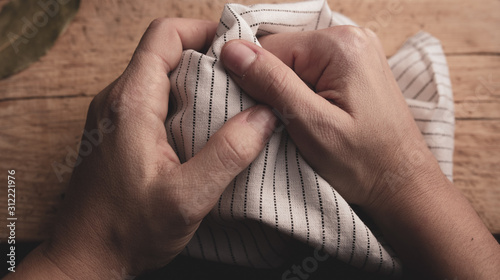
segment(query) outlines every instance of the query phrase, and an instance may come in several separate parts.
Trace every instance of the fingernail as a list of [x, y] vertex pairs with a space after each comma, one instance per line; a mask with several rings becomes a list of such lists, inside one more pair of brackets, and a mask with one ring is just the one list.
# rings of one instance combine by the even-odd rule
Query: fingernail
[[226, 45], [223, 49], [222, 59], [225, 66], [235, 74], [241, 77], [245, 74], [250, 65], [254, 62], [256, 58], [256, 54], [254, 51], [244, 44], [239, 42], [233, 42]]
[[249, 114], [247, 118], [247, 122], [257, 131], [262, 133], [263, 137], [263, 142], [267, 142], [273, 133], [276, 127], [278, 122], [277, 118], [268, 106], [261, 105], [257, 105], [255, 109]]

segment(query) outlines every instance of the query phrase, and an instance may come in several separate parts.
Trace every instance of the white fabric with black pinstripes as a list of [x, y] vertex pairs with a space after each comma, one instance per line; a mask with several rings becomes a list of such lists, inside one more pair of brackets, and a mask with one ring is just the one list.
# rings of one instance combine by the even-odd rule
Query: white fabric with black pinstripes
[[[211, 213], [204, 221], [182, 254], [227, 263], [263, 268], [280, 266], [293, 249], [292, 240], [306, 243], [315, 248], [320, 248], [340, 260], [362, 269], [396, 275], [401, 271], [400, 262], [387, 245], [382, 242], [380, 236], [376, 237], [340, 195], [304, 161], [286, 132], [282, 130], [274, 133], [260, 156], [230, 184]], [[310, 1], [291, 4], [262, 4], [251, 6], [229, 4], [225, 6], [212, 46], [206, 54], [190, 50], [184, 51], [180, 64], [170, 75], [172, 87], [172, 99], [176, 104], [166, 121], [169, 142], [184, 163], [203, 147], [210, 136], [235, 114], [255, 104], [228, 76], [219, 60], [220, 49], [228, 41], [234, 39], [244, 39], [258, 44], [257, 36], [275, 33], [320, 29], [338, 25], [356, 25], [351, 20], [336, 12], [332, 12], [324, 1]], [[397, 53], [389, 59], [389, 63], [413, 115], [431, 150], [438, 160], [443, 171], [451, 181], [454, 128], [453, 98], [446, 60], [439, 41], [425, 32], [420, 32], [405, 43]], [[397, 173], [387, 179], [397, 181]]]

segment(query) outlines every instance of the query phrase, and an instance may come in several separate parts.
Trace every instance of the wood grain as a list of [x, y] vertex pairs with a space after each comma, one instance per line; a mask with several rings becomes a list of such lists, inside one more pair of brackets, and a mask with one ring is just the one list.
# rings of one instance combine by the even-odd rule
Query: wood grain
[[[151, 20], [157, 17], [190, 17], [217, 20], [225, 1], [198, 0], [178, 1], [151, 0], [147, 2], [124, 0], [88, 0], [81, 3], [81, 9], [69, 27], [46, 56], [26, 70], [0, 82], [0, 173], [12, 168], [17, 170], [17, 215], [19, 219], [16, 230], [17, 240], [41, 240], [47, 237], [54, 222], [69, 179], [69, 172], [59, 181], [52, 167], [53, 162], [64, 162], [69, 150], [75, 150], [82, 132], [88, 105], [94, 95], [115, 79], [125, 68], [142, 34]], [[362, 0], [340, 1], [329, 1], [332, 9], [346, 14], [361, 25], [375, 28], [388, 55], [393, 54], [405, 39], [422, 29], [441, 39], [448, 60], [455, 99], [457, 123], [454, 162], [455, 185], [467, 196], [491, 232], [500, 233], [500, 102], [500, 13], [500, 2], [495, 0], [472, 1], [392, 0], [382, 1]], [[0, 199], [0, 214], [6, 216], [6, 199]], [[0, 238], [5, 238], [6, 231], [3, 226], [0, 231]], [[249, 1], [235, 1], [250, 4], [269, 1]], [[6, 198], [6, 189], [1, 188], [0, 197]], [[0, 6], [7, 1], [0, 0]]]
[[[79, 12], [65, 34], [58, 41], [53, 49], [37, 63], [25, 71], [1, 82], [0, 99], [13, 98], [78, 95], [93, 96], [123, 71], [140, 38], [152, 19], [159, 17], [187, 17], [208, 19], [217, 21], [225, 1], [200, 0], [168, 1], [148, 1], [147, 5], [137, 1], [102, 0], [104, 1], [82, 1]], [[500, 17], [494, 11], [500, 11], [500, 2], [495, 0], [465, 1], [445, 0], [440, 1], [428, 0], [392, 0], [378, 1], [353, 0], [349, 1], [329, 1], [330, 8], [344, 13], [362, 26], [373, 27], [378, 34], [388, 55], [393, 54], [405, 39], [422, 29], [440, 38], [447, 54], [499, 53], [500, 48], [500, 32], [496, 32], [500, 26]], [[246, 0], [236, 2], [249, 4], [269, 1], [254, 1]], [[479, 14], [481, 18], [472, 18]], [[24, 82], [29, 79], [29, 83]]]

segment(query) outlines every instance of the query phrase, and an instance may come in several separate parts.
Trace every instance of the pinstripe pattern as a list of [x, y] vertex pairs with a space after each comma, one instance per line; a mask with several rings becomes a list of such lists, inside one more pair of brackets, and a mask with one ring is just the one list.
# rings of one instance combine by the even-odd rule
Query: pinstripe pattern
[[[210, 214], [203, 222], [182, 254], [216, 261], [261, 268], [280, 266], [292, 250], [292, 238], [321, 249], [340, 260], [367, 271], [379, 271], [383, 273], [399, 275], [401, 271], [401, 264], [387, 244], [370, 230], [340, 195], [304, 161], [298, 150], [285, 131], [276, 131], [259, 157], [229, 185]], [[184, 52], [179, 65], [170, 76], [174, 108], [165, 123], [169, 141], [183, 163], [202, 149], [210, 136], [230, 118], [239, 112], [255, 104], [229, 77], [218, 59], [222, 46], [229, 40], [238, 38], [259, 43], [255, 35], [319, 29], [337, 25], [354, 24], [350, 19], [338, 13], [332, 12], [324, 1], [312, 1], [303, 3], [269, 5], [261, 4], [248, 7], [236, 4], [227, 4], [223, 13], [213, 43], [206, 55], [189, 49]], [[389, 59], [389, 64], [420, 130], [444, 172], [451, 181], [454, 128], [453, 98], [446, 60], [439, 41], [427, 33], [420, 32], [406, 42], [396, 54]]]

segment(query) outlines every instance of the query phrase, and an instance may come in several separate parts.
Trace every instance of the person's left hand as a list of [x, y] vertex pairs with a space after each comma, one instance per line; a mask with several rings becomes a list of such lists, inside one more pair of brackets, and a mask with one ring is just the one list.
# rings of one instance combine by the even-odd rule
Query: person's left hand
[[228, 184], [257, 157], [276, 125], [276, 118], [267, 106], [259, 105], [242, 112], [230, 120], [212, 136], [204, 148], [190, 160], [182, 164], [174, 151], [168, 143], [164, 123], [167, 116], [170, 85], [167, 74], [175, 68], [179, 62], [183, 49], [201, 50], [209, 45], [214, 36], [216, 23], [196, 20], [178, 19], [159, 19], [152, 22], [142, 39], [128, 67], [120, 77], [95, 97], [90, 106], [80, 149], [80, 158], [73, 173], [62, 214], [50, 239], [38, 249], [48, 263], [58, 268], [62, 274], [74, 279], [109, 279], [118, 273], [134, 275], [165, 265], [184, 249], [202, 220], [213, 207]]

